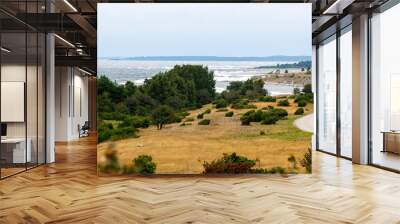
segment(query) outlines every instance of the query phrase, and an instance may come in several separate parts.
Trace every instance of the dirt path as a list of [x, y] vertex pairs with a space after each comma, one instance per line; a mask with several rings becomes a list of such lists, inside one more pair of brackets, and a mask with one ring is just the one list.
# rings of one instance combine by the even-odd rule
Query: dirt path
[[294, 125], [298, 128], [304, 131], [313, 133], [314, 123], [314, 113], [307, 115], [296, 120], [295, 119]]

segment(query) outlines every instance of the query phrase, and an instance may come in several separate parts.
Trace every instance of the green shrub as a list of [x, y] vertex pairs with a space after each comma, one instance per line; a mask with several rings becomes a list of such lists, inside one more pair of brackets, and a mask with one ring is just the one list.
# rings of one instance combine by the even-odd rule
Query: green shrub
[[111, 145], [105, 152], [104, 157], [105, 155], [105, 162], [98, 165], [99, 171], [102, 173], [109, 173], [107, 174], [114, 173], [119, 173], [119, 172], [121, 168], [119, 164], [117, 153], [117, 152], [113, 147], [113, 145]]
[[268, 114], [270, 115], [265, 116], [262, 121], [261, 124], [268, 125], [272, 124], [276, 124], [276, 123], [279, 119], [279, 117], [273, 114]]
[[305, 167], [307, 172], [307, 173], [311, 173], [312, 171], [312, 153], [310, 148], [308, 148], [308, 151], [304, 154], [304, 158], [300, 161], [301, 166]]
[[284, 100], [279, 100], [278, 102], [278, 106], [289, 106], [290, 105], [288, 100], [286, 99], [282, 99]]
[[98, 143], [104, 142], [105, 141], [109, 139], [110, 139], [111, 135], [111, 132], [108, 130], [103, 130], [105, 131], [98, 132]]
[[204, 118], [204, 114], [202, 113], [200, 114], [198, 114], [197, 117], [199, 119], [203, 119]]
[[258, 111], [252, 110], [247, 112], [242, 116], [248, 116], [251, 123], [252, 122], [260, 122], [265, 117], [267, 113], [262, 111], [263, 110], [256, 110]]
[[283, 116], [287, 116], [287, 111], [282, 109], [275, 109], [265, 112], [261, 110], [254, 111], [256, 110], [251, 110], [242, 115], [241, 119], [242, 123], [242, 125], [248, 125], [252, 122], [262, 122], [262, 124], [275, 124], [279, 119], [285, 117]]
[[295, 112], [294, 114], [296, 115], [300, 115], [304, 114], [304, 109], [302, 108], [298, 108]]
[[211, 109], [208, 109], [204, 111], [203, 114], [210, 114], [211, 113]]
[[276, 98], [271, 96], [262, 96], [264, 97], [260, 97], [259, 100], [259, 101], [264, 102], [276, 102]]
[[98, 119], [101, 120], [124, 120], [124, 119], [127, 115], [124, 114], [119, 112], [99, 112], [98, 115]]
[[112, 124], [110, 123], [104, 123], [104, 122], [98, 126], [98, 143], [100, 143], [111, 139], [112, 140], [119, 140], [121, 139], [133, 137], [137, 137], [136, 132], [137, 134], [137, 129], [134, 127], [132, 123], [129, 123], [132, 125], [127, 126], [125, 126], [129, 124], [123, 122], [119, 124], [117, 128], [114, 128]]
[[225, 112], [230, 111], [226, 108], [221, 108], [223, 109], [218, 109], [217, 112]]
[[312, 88], [311, 84], [308, 84], [304, 85], [302, 92], [303, 91], [305, 93], [311, 93], [312, 95]]
[[250, 105], [248, 100], [242, 100], [238, 102], [237, 102], [233, 104], [232, 103], [232, 108], [235, 109], [255, 109], [258, 107], [252, 104], [251, 103]]
[[113, 126], [111, 123], [107, 123], [101, 122], [98, 126], [98, 143], [100, 143], [110, 139], [112, 134]]
[[256, 164], [257, 160], [252, 160], [247, 158], [243, 156], [237, 155], [235, 152], [230, 154], [226, 154], [224, 153], [222, 158], [214, 160], [210, 162], [204, 162], [203, 165], [204, 170], [203, 173], [206, 174], [241, 174], [245, 173], [264, 174], [285, 174], [286, 170], [281, 167], [274, 167], [270, 169], [262, 168], [253, 168]]
[[115, 129], [111, 132], [111, 139], [113, 140], [117, 140], [134, 137], [137, 137], [136, 133], [137, 131], [138, 130], [134, 127], [119, 127]]
[[195, 121], [194, 120], [194, 118], [193, 117], [189, 117], [184, 121], [189, 122]]
[[282, 174], [286, 174], [286, 172], [285, 168], [284, 168], [277, 166], [278, 167], [274, 167], [270, 169], [264, 168], [256, 168], [251, 170], [251, 173], [260, 174], [277, 174], [275, 173]]
[[218, 99], [214, 101], [214, 103], [217, 109], [219, 108], [223, 108], [227, 107], [228, 104], [227, 104], [226, 100], [222, 99]]
[[298, 103], [296, 102], [305, 101], [307, 103], [313, 103], [313, 94], [311, 93], [299, 93], [301, 94], [297, 94], [294, 101], [294, 102]]
[[214, 160], [210, 162], [204, 162], [203, 165], [204, 170], [203, 173], [206, 174], [216, 174], [227, 173], [232, 174], [247, 173], [251, 173], [251, 168], [255, 166], [256, 162], [255, 160], [251, 160], [243, 156], [238, 155], [235, 153], [230, 154], [226, 154], [224, 153], [222, 158]]
[[128, 127], [143, 128], [148, 128], [151, 122], [149, 118], [141, 116], [131, 116], [129, 117], [125, 117], [123, 121], [118, 125], [119, 128]]
[[293, 94], [296, 95], [300, 93], [300, 89], [296, 87], [296, 88], [293, 89]]
[[300, 107], [305, 107], [307, 104], [307, 102], [303, 100], [297, 102], [299, 108]]
[[186, 111], [182, 112], [181, 111], [178, 115], [183, 118], [184, 118], [189, 115], [190, 115], [190, 113]]
[[247, 111], [247, 112], [242, 115], [244, 116], [249, 116], [254, 113], [255, 113], [255, 110], [251, 110]]
[[265, 135], [265, 132], [264, 131], [260, 131], [260, 135]]
[[155, 173], [156, 168], [156, 164], [152, 161], [152, 157], [149, 155], [140, 155], [132, 161], [135, 173], [146, 174], [150, 174]]
[[288, 112], [284, 109], [280, 108], [274, 108], [270, 110], [271, 113], [279, 117], [279, 118], [283, 118], [287, 116], [288, 116]]
[[290, 167], [294, 170], [298, 169], [297, 168], [297, 160], [295, 156], [294, 155], [290, 155], [288, 158], [288, 162], [291, 163], [292, 167]]
[[279, 174], [284, 174], [286, 173], [286, 169], [278, 166], [279, 167], [272, 167], [269, 171], [269, 173], [274, 174], [278, 173]]
[[232, 111], [225, 113], [225, 117], [232, 117], [234, 114], [234, 112]]
[[244, 116], [240, 118], [241, 122], [241, 125], [246, 125], [246, 126], [250, 125], [250, 120], [248, 116]]
[[188, 123], [184, 122], [185, 123], [180, 124], [180, 126], [187, 126], [192, 125], [192, 123]]
[[210, 120], [209, 119], [205, 119], [200, 121], [197, 123], [200, 125], [209, 125], [210, 124]]

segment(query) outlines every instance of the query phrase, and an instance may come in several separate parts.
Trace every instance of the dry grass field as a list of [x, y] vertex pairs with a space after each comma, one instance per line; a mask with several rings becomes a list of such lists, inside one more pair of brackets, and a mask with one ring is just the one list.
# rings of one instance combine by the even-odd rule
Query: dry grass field
[[[118, 153], [119, 159], [122, 164], [131, 164], [132, 159], [142, 154], [151, 155], [157, 166], [156, 173], [169, 174], [195, 174], [202, 173], [203, 169], [202, 165], [204, 161], [210, 161], [221, 157], [223, 153], [235, 152], [251, 159], [260, 159], [256, 167], [268, 168], [279, 166], [286, 168], [290, 165], [287, 159], [290, 155], [294, 155], [298, 160], [302, 159], [307, 150], [310, 146], [311, 134], [300, 130], [293, 126], [293, 121], [300, 117], [292, 115], [297, 108], [291, 99], [291, 106], [282, 108], [288, 110], [289, 115], [288, 119], [279, 121], [274, 125], [262, 125], [254, 122], [249, 126], [241, 126], [240, 115], [244, 113], [249, 109], [235, 110], [230, 108], [234, 113], [234, 117], [225, 117], [225, 112], [219, 112], [211, 105], [207, 105], [200, 109], [192, 111], [182, 122], [191, 117], [195, 119], [190, 124], [182, 127], [180, 123], [167, 125], [161, 130], [157, 130], [155, 126], [140, 130], [138, 138], [125, 139], [113, 142], [105, 142], [98, 145], [98, 162], [104, 162], [104, 151], [113, 144]], [[204, 119], [211, 119], [210, 125], [198, 125], [199, 120], [195, 117], [208, 108], [212, 108], [212, 113], [204, 115]], [[260, 109], [269, 105], [276, 106], [276, 103], [255, 102], [254, 104]], [[312, 112], [313, 107], [310, 103], [306, 108], [306, 114]], [[298, 165], [300, 174], [306, 170]], [[260, 131], [264, 131], [266, 135], [260, 135]]]

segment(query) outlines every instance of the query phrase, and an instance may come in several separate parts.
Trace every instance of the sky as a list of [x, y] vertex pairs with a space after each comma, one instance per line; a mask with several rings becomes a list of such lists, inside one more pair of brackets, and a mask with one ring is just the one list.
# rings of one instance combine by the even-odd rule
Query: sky
[[259, 57], [276, 55], [311, 56], [311, 4], [266, 4], [260, 3], [202, 4], [146, 3], [100, 3], [98, 7], [98, 57], [171, 56], [211, 56], [242, 57], [246, 56]]

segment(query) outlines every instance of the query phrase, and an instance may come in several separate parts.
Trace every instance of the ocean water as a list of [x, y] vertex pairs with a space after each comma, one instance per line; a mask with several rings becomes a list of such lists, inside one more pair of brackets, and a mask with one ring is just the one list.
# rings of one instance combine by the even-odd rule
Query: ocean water
[[[98, 62], [98, 74], [105, 75], [118, 83], [124, 83], [127, 81], [131, 81], [138, 85], [142, 85], [146, 78], [150, 78], [159, 72], [171, 69], [176, 65], [192, 64], [208, 66], [210, 70], [214, 71], [214, 77], [216, 81], [216, 92], [223, 92], [231, 81], [244, 81], [254, 76], [264, 75], [274, 70], [266, 68], [261, 69], [256, 67], [263, 66], [290, 63], [296, 63], [294, 62], [276, 61], [272, 62], [268, 61], [162, 61], [124, 60], [99, 59]], [[288, 94], [292, 93], [295, 86], [282, 84], [266, 83], [265, 88], [269, 91], [270, 95], [275, 95]], [[289, 72], [299, 71], [299, 69], [289, 69]]]

